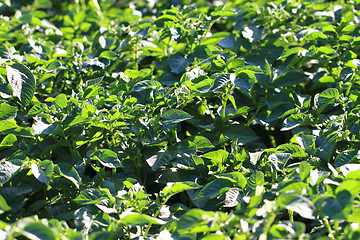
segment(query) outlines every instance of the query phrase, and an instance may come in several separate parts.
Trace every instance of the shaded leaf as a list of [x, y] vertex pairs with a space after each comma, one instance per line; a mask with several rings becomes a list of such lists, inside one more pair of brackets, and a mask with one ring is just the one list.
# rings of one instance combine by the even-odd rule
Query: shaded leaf
[[91, 154], [91, 158], [98, 160], [103, 166], [110, 168], [115, 168], [122, 167], [120, 160], [118, 158], [116, 153], [108, 149], [100, 149], [98, 150], [97, 150]]

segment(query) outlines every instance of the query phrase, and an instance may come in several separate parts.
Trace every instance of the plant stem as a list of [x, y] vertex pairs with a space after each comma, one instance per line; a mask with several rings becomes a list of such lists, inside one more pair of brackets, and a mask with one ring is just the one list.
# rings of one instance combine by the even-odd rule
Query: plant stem
[[273, 212], [269, 214], [271, 215], [270, 216], [265, 226], [264, 225], [264, 230], [262, 234], [260, 235], [259, 240], [267, 240], [267, 236], [270, 229], [270, 228], [275, 220], [276, 216], [277, 215]]
[[290, 223], [291, 221], [293, 224], [294, 220], [293, 215], [293, 211], [289, 210], [288, 210]]
[[332, 239], [336, 239], [333, 233], [329, 222], [327, 218], [325, 216], [324, 221], [324, 222], [329, 233], [330, 238]]
[[252, 122], [256, 117], [260, 111], [263, 106], [264, 106], [264, 102], [261, 102], [257, 107], [256, 111], [248, 121], [246, 124], [246, 126], [250, 126]]

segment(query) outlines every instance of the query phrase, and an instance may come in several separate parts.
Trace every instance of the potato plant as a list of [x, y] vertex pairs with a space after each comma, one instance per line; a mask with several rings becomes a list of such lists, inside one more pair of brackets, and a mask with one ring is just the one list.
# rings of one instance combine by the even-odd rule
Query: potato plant
[[181, 0], [126, 1], [106, 0], [13, 0], [0, 3], [0, 239], [38, 239], [43, 240], [72, 239], [171, 239], [175, 240], [248, 239], [333, 239], [360, 239], [360, 119], [360, 56], [360, 1], [237, 0], [229, 1]]

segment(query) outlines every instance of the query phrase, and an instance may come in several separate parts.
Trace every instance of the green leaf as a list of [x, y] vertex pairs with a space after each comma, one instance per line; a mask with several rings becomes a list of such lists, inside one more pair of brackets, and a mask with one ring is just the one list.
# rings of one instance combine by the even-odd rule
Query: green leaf
[[222, 178], [227, 179], [231, 181], [238, 187], [242, 189], [244, 189], [247, 184], [247, 180], [243, 175], [242, 173], [238, 172], [232, 172], [228, 173], [225, 173], [217, 175], [215, 176], [218, 178]]
[[59, 163], [58, 166], [61, 177], [62, 176], [66, 178], [72, 182], [73, 182], [76, 187], [79, 188], [81, 180], [81, 179], [78, 173], [74, 167], [69, 164], [65, 163]]
[[58, 94], [60, 95], [56, 96], [55, 101], [55, 103], [58, 107], [63, 108], [67, 107], [68, 103], [67, 102], [67, 98], [65, 94]]
[[45, 69], [49, 71], [51, 71], [61, 69], [65, 69], [65, 67], [63, 67], [61, 62], [59, 61], [53, 61], [51, 62], [47, 65]]
[[161, 150], [156, 152], [156, 153], [146, 157], [146, 160], [149, 165], [152, 169], [153, 170], [155, 170], [165, 165], [179, 155], [181, 155], [185, 154], [190, 155], [196, 153], [196, 146], [193, 142], [186, 140], [184, 140], [179, 143], [171, 146], [165, 151]]
[[11, 55], [12, 55], [10, 51], [6, 45], [2, 44], [0, 44], [0, 58], [5, 59], [11, 59]]
[[176, 124], [178, 123], [192, 118], [192, 116], [184, 111], [183, 110], [175, 109], [172, 109], [165, 111], [162, 116], [163, 122], [169, 124]]
[[44, 103], [37, 103], [28, 111], [28, 115], [36, 115], [36, 114], [45, 112], [47, 109], [47, 105]]
[[243, 145], [254, 141], [258, 139], [259, 138], [251, 128], [243, 125], [233, 124], [235, 125], [231, 125], [227, 126], [221, 131], [224, 136], [233, 141], [237, 141], [238, 143]]
[[194, 50], [193, 55], [194, 53], [194, 57], [201, 59], [206, 59], [210, 57], [211, 55], [212, 57], [212, 53], [209, 47], [205, 45], [199, 45], [195, 47]]
[[2, 195], [0, 195], [0, 214], [2, 214], [7, 211], [11, 210], [11, 207], [9, 207], [6, 201]]
[[255, 191], [255, 196], [258, 196], [262, 194], [264, 187], [263, 188], [264, 182], [264, 176], [263, 172], [259, 171], [257, 171], [251, 175], [247, 182], [248, 187], [252, 190]]
[[198, 136], [198, 135], [189, 139], [189, 141], [193, 142], [196, 146], [197, 151], [200, 151], [205, 152], [213, 148], [214, 147], [208, 139], [202, 136]]
[[319, 31], [315, 31], [311, 33], [304, 38], [307, 40], [322, 40], [327, 39], [326, 35]]
[[13, 134], [10, 134], [6, 135], [3, 139], [0, 144], [0, 149], [4, 148], [8, 148], [14, 146], [17, 141], [17, 139], [15, 135]]
[[[84, 205], [95, 204], [100, 202], [105, 199], [109, 199], [110, 193], [105, 191], [104, 189], [90, 188], [88, 188], [84, 190], [74, 199], [73, 200], [74, 202], [80, 205]], [[109, 190], [107, 189], [106, 189], [107, 191]]]
[[16, 117], [17, 113], [17, 108], [15, 107], [13, 107], [6, 103], [2, 103], [0, 106], [0, 121], [8, 120], [13, 119]]
[[63, 125], [66, 127], [70, 127], [83, 124], [87, 121], [85, 118], [80, 115], [74, 115], [66, 117], [65, 121], [64, 119]]
[[202, 200], [209, 199], [218, 195], [226, 191], [232, 187], [234, 186], [233, 181], [230, 180], [225, 178], [218, 178], [205, 185], [199, 192], [197, 195], [194, 200]]
[[309, 165], [308, 162], [307, 162], [304, 161], [300, 163], [299, 170], [299, 174], [301, 181], [306, 182], [310, 175], [310, 172], [311, 170]]
[[12, 120], [8, 120], [0, 121], [0, 134], [8, 133], [5, 131], [13, 130], [18, 127], [18, 126], [15, 121], [14, 119], [10, 119]]
[[108, 149], [101, 149], [97, 150], [91, 154], [91, 158], [94, 159], [98, 160], [103, 166], [110, 168], [117, 168], [122, 167], [120, 160], [118, 158], [116, 153]]
[[276, 203], [279, 207], [288, 209], [299, 214], [301, 217], [309, 219], [315, 219], [314, 215], [315, 207], [309, 199], [302, 196], [300, 196], [290, 193], [281, 193], [276, 199]]
[[171, 69], [175, 74], [179, 74], [183, 72], [186, 68], [188, 66], [195, 61], [193, 55], [189, 55], [187, 58], [184, 54], [178, 53], [174, 54], [176, 55], [171, 55], [169, 58], [169, 65]]
[[88, 80], [86, 81], [85, 86], [88, 87], [93, 85], [97, 85], [97, 84], [101, 83], [104, 78], [104, 76], [97, 78]]
[[0, 162], [0, 184], [2, 184], [8, 181], [20, 168], [23, 162], [21, 160], [17, 160], [9, 160]]
[[285, 74], [273, 80], [272, 85], [275, 87], [286, 87], [294, 85], [297, 85], [306, 81], [308, 77], [307, 76], [305, 73], [298, 71], [290, 71]]
[[34, 176], [37, 180], [47, 185], [49, 185], [50, 181], [52, 177], [53, 171], [53, 163], [49, 160], [45, 160], [43, 161], [42, 161], [38, 164], [32, 163], [31, 165], [31, 169]]
[[40, 222], [33, 222], [35, 223], [30, 223], [25, 226], [22, 231], [22, 234], [28, 238], [30, 239], [43, 240], [54, 240], [56, 239], [54, 234], [48, 227], [44, 225]]
[[281, 131], [287, 131], [295, 128], [299, 126], [303, 123], [305, 118], [304, 114], [300, 113], [296, 114], [293, 114], [286, 118], [283, 123], [282, 126]]
[[36, 84], [36, 80], [34, 76], [29, 69], [25, 66], [19, 63], [14, 63], [16, 64], [10, 65], [12, 66], [6, 65], [7, 74], [7, 78], [11, 87], [12, 87], [15, 96], [17, 96], [21, 102], [24, 107], [28, 106], [31, 102], [35, 92]]
[[329, 104], [335, 103], [340, 97], [340, 94], [338, 90], [334, 88], [328, 88], [320, 93], [316, 94], [314, 99], [314, 103], [315, 107], [320, 114]]
[[207, 232], [209, 231], [209, 227], [207, 224], [207, 220], [210, 217], [206, 217], [206, 213], [208, 213], [201, 209], [190, 209], [190, 210], [183, 214], [180, 219], [177, 225], [177, 231], [181, 234], [198, 233], [196, 232], [202, 233]]
[[218, 166], [222, 166], [226, 159], [228, 158], [229, 154], [227, 151], [220, 149], [219, 150], [208, 152], [201, 156], [204, 158], [210, 159], [212, 164], [213, 165]]
[[336, 188], [335, 193], [337, 194], [345, 190], [351, 193], [351, 195], [356, 196], [360, 193], [360, 179], [349, 179], [344, 181]]
[[193, 189], [197, 189], [201, 186], [196, 183], [188, 181], [184, 182], [180, 182], [172, 183], [174, 182], [167, 183], [166, 187], [162, 190], [163, 194], [163, 196], [161, 196], [165, 199], [169, 199], [172, 196], [176, 194], [187, 190]]
[[126, 216], [120, 215], [120, 219], [118, 222], [118, 223], [126, 226], [129, 225], [131, 226], [138, 225], [153, 224], [162, 225], [166, 223], [166, 222], [160, 219], [155, 218], [147, 215], [145, 214], [141, 214], [133, 212], [129, 212], [131, 213], [126, 213]]
[[323, 213], [327, 216], [333, 219], [348, 219], [346, 218], [350, 215], [352, 208], [352, 197], [351, 193], [345, 190], [344, 190], [342, 191], [341, 191], [336, 194], [336, 198], [330, 197], [326, 198], [321, 205]]

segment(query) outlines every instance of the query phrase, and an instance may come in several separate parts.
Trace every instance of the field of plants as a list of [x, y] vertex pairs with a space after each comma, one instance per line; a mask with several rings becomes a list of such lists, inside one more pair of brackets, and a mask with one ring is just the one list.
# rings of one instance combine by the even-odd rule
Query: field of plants
[[0, 0], [0, 239], [63, 240], [93, 239], [214, 240], [329, 239], [344, 240], [360, 238], [360, 0], [313, 1], [287, 0], [268, 1], [260, 0], [207, 1], [202, 0]]

